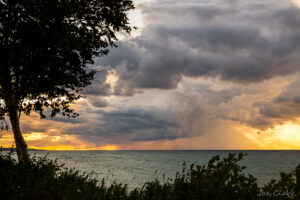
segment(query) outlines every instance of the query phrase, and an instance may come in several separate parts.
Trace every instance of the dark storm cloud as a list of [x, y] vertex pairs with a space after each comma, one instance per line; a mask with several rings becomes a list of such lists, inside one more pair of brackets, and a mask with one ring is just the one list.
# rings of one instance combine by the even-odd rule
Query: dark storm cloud
[[[300, 68], [300, 10], [288, 2], [260, 1], [253, 0], [239, 1], [220, 1], [216, 3], [212, 1], [159, 1], [141, 6], [145, 15], [146, 26], [139, 37], [118, 42], [118, 48], [111, 49], [110, 55], [94, 60], [98, 71], [94, 83], [83, 91], [89, 103], [94, 108], [103, 108], [107, 111], [96, 111], [91, 108], [87, 109], [83, 117], [88, 116], [90, 122], [74, 124], [74, 127], [67, 127], [64, 133], [78, 135], [93, 142], [96, 138], [120, 138], [124, 141], [134, 141], [169, 140], [203, 135], [211, 132], [225, 120], [237, 121], [255, 128], [265, 129], [286, 120], [292, 120], [300, 115], [299, 105], [300, 99], [299, 82], [295, 82], [271, 101], [262, 101], [251, 104], [257, 100], [249, 100], [249, 105], [233, 102], [235, 98], [245, 100], [247, 95], [256, 95], [245, 89], [258, 82], [263, 84], [266, 80], [299, 72]], [[238, 84], [228, 89], [213, 90], [209, 85], [197, 85], [191, 88], [183, 86], [187, 91], [172, 91], [176, 94], [170, 95], [170, 104], [176, 104], [170, 111], [159, 111], [146, 108], [136, 109], [123, 108], [117, 111], [109, 111], [108, 109], [120, 109], [110, 105], [101, 97], [114, 95], [119, 96], [132, 96], [151, 88], [166, 90], [175, 89], [185, 76], [194, 78], [201, 77], [213, 77], [229, 85], [233, 82]], [[118, 77], [114, 89], [107, 81], [107, 76], [110, 70], [115, 70]]]
[[[274, 96], [268, 96], [266, 90], [277, 90], [276, 81], [271, 81], [275, 84], [273, 88], [272, 84], [263, 89], [263, 87], [253, 90], [254, 89], [249, 90], [245, 89], [240, 97], [243, 97], [243, 95], [247, 95], [250, 100], [244, 99], [247, 102], [246, 105], [252, 101], [251, 106], [245, 106], [242, 100], [238, 100], [235, 105], [228, 104], [223, 107], [219, 105], [220, 113], [214, 118], [221, 118], [226, 120], [237, 121], [254, 128], [265, 130], [269, 128], [272, 128], [276, 125], [281, 125], [289, 121], [298, 121], [300, 114], [300, 78], [299, 74], [294, 76], [290, 76], [291, 80], [289, 84], [281, 89], [281, 91], [278, 95]], [[268, 100], [263, 100], [258, 101], [255, 97], [259, 98], [262, 94], [267, 95], [263, 98], [267, 97]], [[239, 95], [233, 96], [239, 98]]]
[[300, 11], [289, 2], [273, 5], [273, 1], [227, 1], [214, 3], [210, 1], [188, 1], [180, 2], [158, 1], [143, 6], [143, 12], [146, 16], [147, 25], [139, 37], [119, 43], [119, 48], [111, 50], [109, 55], [96, 61], [97, 64], [104, 66], [108, 65], [117, 71], [119, 77], [118, 88], [113, 95], [133, 95], [136, 89], [146, 89], [150, 88], [167, 89], [176, 88], [178, 83], [182, 80], [182, 76], [198, 77], [205, 76], [219, 77], [224, 80], [245, 84], [255, 83], [278, 76], [299, 72], [300, 54]]
[[251, 118], [249, 120], [245, 121], [245, 123], [255, 128], [264, 129], [270, 128], [274, 127], [274, 125], [282, 124], [286, 122], [287, 121], [293, 121], [297, 119], [300, 115], [300, 109], [299, 105], [293, 104], [286, 105], [278, 104], [274, 102], [258, 102], [253, 105], [253, 106], [258, 108], [260, 116]]
[[197, 86], [196, 92], [197, 91], [198, 91], [202, 98], [198, 101], [202, 101], [202, 104], [213, 105], [219, 105], [223, 103], [227, 103], [229, 102], [235, 97], [241, 96], [243, 93], [243, 91], [242, 90], [238, 88], [234, 88], [217, 91], [215, 91], [210, 89], [206, 86]]
[[[142, 11], [146, 14], [148, 14], [158, 16], [167, 13], [168, 16], [172, 16], [174, 17], [179, 16], [175, 13], [180, 13], [181, 16], [186, 16], [192, 19], [196, 19], [207, 22], [216, 18], [221, 17], [227, 16], [232, 14], [232, 12], [236, 12], [238, 10], [233, 7], [219, 5], [217, 6], [213, 5], [203, 4], [201, 6], [196, 2], [192, 4], [188, 2], [174, 3], [174, 0], [173, 2], [163, 3], [155, 5], [152, 5], [152, 9], [146, 9]], [[155, 16], [154, 19], [156, 20]]]
[[109, 106], [109, 105], [108, 101], [107, 101], [103, 99], [91, 96], [90, 97], [89, 95], [88, 100], [94, 107], [101, 108], [103, 108]]
[[84, 118], [80, 117], [81, 116], [75, 118], [67, 117], [59, 116], [57, 116], [53, 118], [48, 118], [47, 120], [55, 121], [60, 122], [66, 123], [77, 124], [85, 123], [87, 121]]
[[106, 77], [108, 73], [107, 71], [111, 68], [108, 67], [96, 67], [95, 69], [96, 73], [94, 77], [94, 80], [91, 86], [86, 87], [81, 93], [85, 95], [100, 96], [106, 96], [110, 95], [109, 90], [110, 92], [110, 85], [106, 84]]
[[295, 8], [289, 8], [280, 10], [270, 15], [270, 18], [275, 18], [278, 20], [273, 21], [278, 27], [282, 26], [282, 28], [287, 29], [291, 34], [295, 33], [297, 35], [299, 34], [300, 26], [300, 21], [299, 8], [293, 7]]
[[294, 81], [282, 91], [282, 93], [276, 97], [273, 101], [275, 103], [283, 105], [289, 105], [300, 106], [300, 76], [298, 76], [295, 81]]
[[63, 132], [67, 134], [83, 135], [91, 135], [105, 138], [107, 137], [122, 136], [126, 135], [129, 140], [136, 141], [163, 140], [165, 139], [170, 140], [175, 139], [181, 137], [186, 137], [183, 132], [179, 131], [180, 129], [178, 122], [167, 117], [162, 117], [167, 114], [162, 111], [141, 110], [129, 109], [131, 110], [115, 111], [90, 111], [89, 114], [93, 114], [97, 117], [94, 118], [95, 121], [88, 126], [86, 125], [69, 128]]
[[[120, 108], [112, 110], [99, 110], [88, 108], [82, 113], [82, 117], [89, 119], [88, 123], [80, 124], [65, 128], [63, 133], [68, 134], [77, 135], [86, 140], [91, 142], [111, 140], [115, 143], [122, 138], [122, 141], [144, 141], [167, 140], [172, 140], [180, 138], [188, 138], [209, 133], [215, 125], [215, 121], [219, 118], [214, 116], [218, 109], [218, 105], [229, 103], [233, 99], [242, 95], [244, 93], [238, 88], [225, 89], [217, 91], [210, 89], [209, 85], [201, 84], [197, 84], [190, 87], [188, 85], [185, 91], [180, 92], [173, 91], [169, 97], [169, 105], [168, 109], [161, 109], [154, 107], [142, 106], [138, 108]], [[99, 99], [96, 97], [92, 101]], [[91, 103], [94, 107], [96, 103]]]
[[299, 84], [300, 86], [300, 80], [298, 75], [295, 80], [289, 85], [285, 88], [284, 88], [282, 92], [271, 101], [269, 102], [256, 102], [253, 106], [258, 108], [260, 113], [262, 117], [266, 119], [269, 124], [274, 124], [279, 122], [277, 121], [281, 121], [281, 123], [285, 121], [290, 120], [292, 121], [300, 117], [300, 89]]
[[[108, 57], [99, 60], [99, 64], [104, 65], [110, 63], [111, 59], [115, 63], [119, 64], [110, 66], [116, 70], [120, 80], [117, 83], [117, 90], [113, 93], [116, 95], [124, 94], [120, 91], [126, 90], [130, 91], [129, 95], [135, 92], [130, 89], [140, 88], [145, 89], [151, 88], [166, 89], [171, 89], [175, 88], [182, 78], [181, 74], [183, 70], [188, 62], [188, 58], [184, 56], [186, 53], [184, 49], [171, 49], [165, 46], [164, 43], [152, 43], [152, 41], [136, 39], [135, 45], [128, 44], [126, 52], [124, 49], [125, 43], [118, 45], [122, 48], [113, 49]], [[132, 59], [128, 52], [136, 52], [132, 55]], [[148, 51], [143, 51], [144, 47]]]

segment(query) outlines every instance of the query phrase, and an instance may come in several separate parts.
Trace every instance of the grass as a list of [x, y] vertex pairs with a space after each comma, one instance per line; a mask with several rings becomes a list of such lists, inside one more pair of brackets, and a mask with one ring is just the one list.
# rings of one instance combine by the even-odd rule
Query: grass
[[157, 180], [145, 183], [140, 189], [128, 190], [127, 185], [115, 183], [106, 186], [104, 179], [100, 182], [87, 174], [81, 174], [77, 171], [73, 169], [69, 169], [53, 160], [33, 157], [31, 162], [21, 164], [12, 158], [12, 153], [6, 154], [0, 153], [0, 199], [7, 200], [68, 200], [174, 200], [247, 200], [300, 199], [300, 165], [293, 171], [289, 173], [280, 172], [280, 178], [272, 181], [261, 187], [258, 186], [256, 178], [251, 175], [244, 173], [245, 166], [239, 165], [239, 161], [243, 160], [244, 154], [229, 154], [227, 158], [222, 159], [218, 156], [212, 157], [206, 165], [192, 165], [188, 167], [184, 165], [182, 171], [177, 173], [174, 180], [169, 180], [165, 183], [161, 183]]

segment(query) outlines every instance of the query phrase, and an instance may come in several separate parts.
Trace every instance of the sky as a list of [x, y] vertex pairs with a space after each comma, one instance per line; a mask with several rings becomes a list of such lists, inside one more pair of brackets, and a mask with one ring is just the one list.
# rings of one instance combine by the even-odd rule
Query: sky
[[[94, 59], [97, 72], [93, 84], [82, 91], [86, 98], [78, 101], [73, 106], [80, 115], [77, 119], [59, 117], [42, 121], [37, 114], [22, 117], [21, 126], [25, 138], [31, 148], [55, 150], [98, 150], [157, 149], [161, 150], [196, 149], [300, 149], [300, 0], [139, 0], [135, 0], [136, 9], [129, 13], [130, 23], [138, 28], [130, 35], [119, 33], [118, 48], [111, 49], [108, 56]], [[0, 145], [7, 147], [13, 144], [12, 134], [10, 130], [1, 132]]]

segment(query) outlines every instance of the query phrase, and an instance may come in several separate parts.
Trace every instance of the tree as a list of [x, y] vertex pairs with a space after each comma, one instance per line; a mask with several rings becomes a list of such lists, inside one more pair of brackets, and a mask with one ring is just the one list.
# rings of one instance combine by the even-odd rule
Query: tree
[[116, 47], [115, 42], [117, 41], [116, 32], [123, 32], [130, 33], [131, 29], [127, 15], [128, 11], [134, 8], [132, 0], [0, 0], [0, 53], [1, 57], [0, 70], [0, 119], [2, 123], [1, 129], [7, 128], [6, 121], [6, 115], [11, 123], [15, 141], [17, 154], [19, 162], [28, 161], [29, 157], [27, 145], [22, 135], [19, 122], [21, 113], [28, 115], [33, 111], [39, 113], [41, 118], [53, 117], [58, 113], [68, 117], [75, 117], [79, 115], [70, 107], [70, 104], [82, 97], [79, 93], [84, 87], [90, 84], [95, 73], [91, 66], [94, 57], [106, 55], [109, 47]]

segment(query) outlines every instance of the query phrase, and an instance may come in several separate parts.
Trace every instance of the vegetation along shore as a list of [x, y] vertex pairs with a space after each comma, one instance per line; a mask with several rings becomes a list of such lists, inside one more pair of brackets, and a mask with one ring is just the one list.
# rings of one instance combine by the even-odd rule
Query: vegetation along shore
[[127, 185], [115, 182], [110, 185], [106, 184], [104, 180], [100, 181], [92, 178], [90, 174], [83, 174], [74, 169], [69, 169], [63, 165], [57, 163], [57, 161], [46, 158], [38, 158], [34, 157], [28, 162], [18, 163], [13, 157], [13, 153], [2, 152], [0, 155], [0, 195], [1, 199], [10, 200], [25, 199], [66, 200], [80, 200], [84, 199], [91, 200], [175, 200], [248, 200], [295, 199], [300, 199], [300, 165], [296, 167], [294, 171], [288, 173], [280, 172], [280, 178], [276, 180], [272, 180], [267, 184], [260, 187], [257, 183], [257, 179], [252, 175], [243, 173], [246, 167], [238, 164], [246, 154], [229, 154], [226, 158], [222, 159], [218, 156], [212, 157], [206, 165], [195, 165], [193, 164], [188, 167], [184, 165], [182, 171], [177, 173], [174, 179], [169, 179], [163, 183], [156, 180], [146, 183], [140, 187], [129, 191]]

